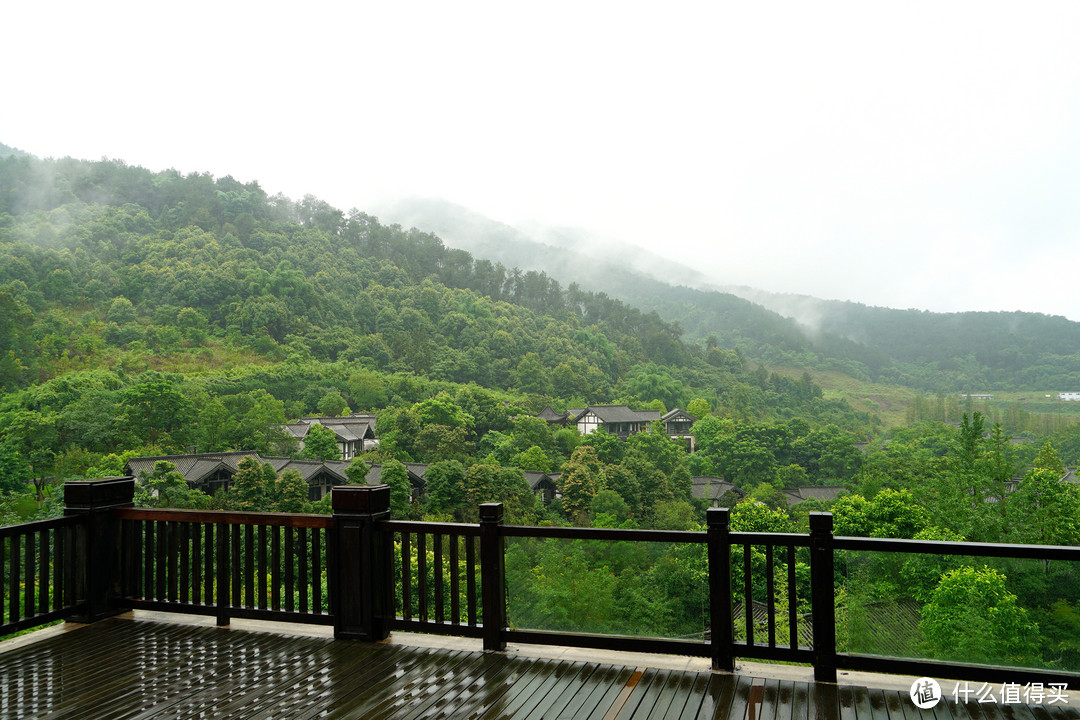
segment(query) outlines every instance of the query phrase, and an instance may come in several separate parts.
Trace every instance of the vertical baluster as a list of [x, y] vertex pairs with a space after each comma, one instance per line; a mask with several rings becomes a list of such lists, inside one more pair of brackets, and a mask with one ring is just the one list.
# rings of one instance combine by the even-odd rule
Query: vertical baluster
[[267, 526], [261, 524], [258, 529], [258, 573], [259, 577], [258, 588], [258, 608], [264, 611], [267, 607], [267, 554], [266, 550], [267, 542]]
[[202, 547], [202, 523], [193, 523], [190, 530], [191, 538], [191, 602], [194, 604], [200, 604], [202, 600], [202, 574], [203, 570]]
[[281, 563], [281, 535], [282, 529], [278, 527], [272, 527], [271, 554], [271, 610], [281, 610], [281, 604], [280, 577]]
[[180, 531], [178, 522], [168, 522], [165, 527], [168, 529], [167, 560], [167, 564], [166, 577], [168, 581], [168, 599], [175, 602], [177, 596], [179, 568], [180, 542]]
[[311, 574], [312, 586], [312, 611], [318, 613], [322, 614], [322, 574], [321, 551], [321, 538], [323, 531], [321, 528], [314, 528], [311, 533], [312, 559], [312, 570]]
[[39, 534], [39, 546], [38, 550], [40, 570], [39, 575], [38, 602], [38, 611], [41, 615], [49, 611], [49, 581], [51, 573], [50, 557], [49, 548], [50, 530], [42, 530]]
[[52, 534], [53, 544], [53, 610], [60, 610], [65, 606], [64, 592], [65, 587], [63, 567], [65, 562], [64, 541], [68, 528], [57, 528]]
[[291, 612], [295, 610], [294, 593], [294, 584], [295, 580], [294, 569], [294, 559], [295, 555], [294, 540], [294, 528], [287, 527], [284, 529], [285, 535], [284, 562], [285, 600], [285, 610]]
[[787, 560], [788, 570], [788, 597], [789, 645], [793, 650], [799, 647], [797, 619], [797, 608], [795, 562], [795, 545], [793, 544], [788, 546]]
[[402, 602], [402, 616], [404, 620], [412, 620], [412, 593], [410, 535], [406, 530], [400, 533], [401, 541], [401, 564]]
[[308, 556], [309, 550], [307, 540], [307, 529], [302, 527], [297, 529], [299, 550], [298, 555], [298, 562], [299, 566], [298, 571], [299, 603], [299, 611], [303, 613], [308, 612], [308, 591], [309, 587], [308, 568]]
[[459, 548], [460, 536], [455, 535], [451, 535], [449, 539], [450, 559], [449, 557], [451, 586], [450, 593], [450, 599], [451, 603], [450, 610], [450, 622], [455, 625], [460, 624], [460, 600], [459, 595], [460, 591], [459, 570]]
[[476, 626], [477, 622], [476, 601], [475, 552], [474, 536], [467, 536], [464, 538], [466, 553], [466, 588], [467, 622], [469, 626]]
[[155, 563], [156, 599], [161, 600], [167, 600], [167, 584], [168, 576], [166, 568], [170, 539], [168, 522], [156, 522], [157, 541], [155, 551]]
[[417, 590], [418, 600], [418, 619], [422, 621], [428, 621], [427, 584], [426, 533], [421, 532], [417, 534], [417, 566], [418, 586]]
[[229, 526], [231, 543], [230, 565], [231, 569], [231, 584], [230, 595], [232, 607], [243, 607], [242, 592], [242, 568], [241, 537], [242, 527], [237, 524]]
[[752, 583], [751, 568], [751, 547], [749, 543], [744, 544], [744, 595], [745, 617], [747, 641], [748, 646], [754, 644], [753, 609]]
[[168, 525], [168, 561], [167, 565], [168, 581], [168, 599], [175, 602], [178, 598], [179, 552], [179, 523], [171, 521]]
[[444, 599], [443, 595], [444, 587], [443, 573], [442, 538], [442, 534], [435, 534], [433, 537], [434, 553], [434, 583], [435, 621], [441, 623], [444, 619]]
[[190, 546], [190, 523], [182, 522], [179, 527], [180, 564], [179, 571], [179, 601], [183, 603], [190, 603], [190, 561], [191, 557]]
[[250, 525], [244, 526], [245, 542], [244, 573], [244, 583], [245, 587], [244, 602], [244, 606], [250, 608], [255, 608], [256, 604], [254, 596], [255, 578], [254, 526]]
[[153, 574], [154, 560], [156, 556], [156, 523], [152, 521], [145, 521], [145, 536], [144, 567], [143, 578], [144, 584], [142, 597], [148, 599], [158, 599], [154, 593]]
[[19, 586], [21, 570], [20, 555], [20, 539], [18, 535], [14, 535], [9, 538], [9, 582], [8, 623], [20, 619], [19, 598]]
[[774, 572], [773, 564], [774, 546], [770, 544], [765, 546], [766, 550], [766, 564], [768, 623], [768, 635], [769, 647], [773, 648], [776, 646], [775, 629], [775, 601]]
[[76, 554], [75, 545], [78, 528], [74, 527], [65, 528], [63, 545], [65, 558], [63, 576], [65, 606], [69, 607], [75, 604], [76, 600], [75, 577]]
[[120, 541], [121, 545], [120, 554], [121, 571], [120, 588], [121, 596], [125, 598], [135, 597], [135, 590], [136, 564], [135, 560], [134, 521], [130, 520], [120, 522]]
[[34, 613], [34, 589], [36, 585], [35, 544], [32, 532], [24, 535], [23, 545], [24, 549], [24, 568], [23, 593], [24, 617], [32, 617]]
[[219, 533], [222, 526], [208, 523], [204, 529], [204, 604], [211, 605], [216, 605], [215, 582], [215, 533]]

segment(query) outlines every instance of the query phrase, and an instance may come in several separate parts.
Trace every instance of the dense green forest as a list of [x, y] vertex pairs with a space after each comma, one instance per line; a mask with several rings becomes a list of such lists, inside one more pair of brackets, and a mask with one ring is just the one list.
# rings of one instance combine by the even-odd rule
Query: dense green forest
[[[58, 512], [52, 489], [64, 479], [120, 474], [129, 456], [232, 449], [291, 455], [298, 449], [276, 426], [299, 416], [375, 411], [381, 445], [348, 468], [355, 482], [377, 461], [398, 517], [474, 520], [478, 502], [501, 500], [509, 522], [677, 529], [699, 529], [709, 502], [693, 497], [692, 477], [702, 475], [731, 480], [745, 497], [732, 510], [736, 530], [805, 531], [808, 510], [832, 509], [839, 534], [1080, 544], [1080, 489], [1059, 479], [1080, 456], [1080, 428], [1063, 424], [1017, 443], [968, 408], [953, 407], [960, 427], [935, 421], [942, 416], [925, 396], [909, 427], [885, 431], [879, 419], [826, 396], [808, 373], [796, 378], [770, 371], [762, 359], [768, 344], [790, 362], [850, 361], [852, 372], [885, 373], [900, 366], [877, 351], [843, 340], [850, 354], [809, 355], [778, 319], [773, 341], [752, 343], [738, 330], [688, 343], [680, 324], [602, 293], [447, 248], [434, 234], [382, 223], [361, 211], [342, 212], [315, 198], [268, 196], [256, 183], [138, 168], [115, 161], [41, 160], [16, 153], [0, 159], [0, 479], [2, 523]], [[913, 565], [853, 556], [839, 567], [840, 639], [846, 648], [867, 650], [869, 613], [912, 602], [921, 614], [903, 652], [953, 657], [957, 633], [988, 596], [1020, 621], [992, 626], [965, 657], [1080, 668], [1080, 594], [1071, 568], [945, 561], [936, 557]], [[626, 550], [614, 543], [520, 542], [507, 549], [512, 620], [527, 626], [689, 636], [707, 628], [701, 548], [673, 545]], [[139, 481], [140, 504], [248, 509], [328, 511], [327, 503], [309, 503], [296, 479], [248, 462], [229, 492], [211, 498], [194, 491], [166, 464]], [[594, 403], [625, 403], [638, 408], [687, 409], [696, 416], [694, 453], [657, 430], [621, 440], [600, 431], [586, 437], [532, 416], [548, 404], [560, 410]], [[524, 471], [558, 472], [559, 499], [545, 506], [525, 482]], [[804, 486], [839, 486], [839, 499], [792, 504], [784, 491]], [[424, 491], [411, 499], [405, 462], [429, 463]], [[700, 294], [689, 304], [718, 314], [720, 295]], [[799, 596], [775, 601], [804, 604], [808, 568], [801, 557]], [[768, 559], [752, 548], [753, 573], [763, 572]], [[320, 458], [315, 442], [304, 452]]]
[[[732, 419], [758, 421], [801, 417], [862, 437], [875, 428], [875, 417], [854, 412], [843, 401], [827, 400], [808, 377], [796, 381], [749, 362], [737, 351], [684, 343], [677, 326], [601, 294], [563, 287], [542, 273], [512, 269], [447, 248], [434, 235], [383, 224], [359, 211], [342, 212], [310, 196], [298, 201], [268, 196], [255, 184], [197, 174], [158, 173], [112, 161], [43, 160], [13, 155], [0, 161], [0, 385], [5, 392], [0, 409], [0, 450], [24, 478], [64, 477], [103, 470], [102, 457], [128, 452], [280, 448], [267, 427], [301, 415], [359, 410], [378, 411], [385, 458], [421, 461], [492, 458], [514, 420], [551, 404], [558, 408], [606, 401], [668, 409], [693, 403]], [[420, 403], [447, 396], [461, 421], [427, 420]], [[536, 462], [558, 468], [574, 448], [565, 444]]]
[[[392, 207], [393, 213], [422, 228], [437, 232], [454, 245], [507, 264], [544, 269], [553, 277], [601, 291], [680, 325], [689, 341], [702, 343], [711, 340], [723, 348], [739, 348], [746, 356], [769, 365], [842, 371], [855, 377], [914, 388], [930, 393], [988, 392], [1006, 390], [1039, 390], [1047, 392], [1080, 387], [1080, 324], [1061, 317], [1025, 312], [981, 312], [947, 313], [869, 307], [856, 303], [751, 291], [754, 302], [727, 291], [710, 289], [712, 283], [693, 269], [660, 262], [655, 256], [635, 262], [636, 249], [628, 246], [589, 256], [538, 242], [526, 233], [442, 201], [413, 199]], [[815, 318], [813, 326], [803, 325], [787, 316]], [[573, 236], [571, 229], [553, 232]]]

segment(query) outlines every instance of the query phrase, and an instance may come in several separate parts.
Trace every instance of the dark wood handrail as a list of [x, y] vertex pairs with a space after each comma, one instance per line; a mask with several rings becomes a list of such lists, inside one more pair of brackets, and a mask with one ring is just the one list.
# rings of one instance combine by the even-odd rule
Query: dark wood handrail
[[118, 508], [114, 511], [118, 520], [136, 520], [241, 525], [328, 529], [333, 525], [332, 516], [316, 514], [294, 514], [224, 511], [169, 509], [143, 508]]
[[996, 557], [1020, 559], [1080, 561], [1080, 547], [1045, 545], [924, 540], [873, 538], [846, 536], [834, 536], [833, 547], [838, 550], [865, 551], [944, 555], [963, 555], [983, 557]]
[[506, 537], [546, 538], [648, 542], [697, 543], [705, 543], [708, 535], [702, 531], [678, 531], [611, 528], [591, 528], [551, 526], [522, 526], [502, 525], [499, 533]]
[[84, 519], [78, 516], [67, 516], [63, 517], [53, 518], [14, 525], [0, 527], [0, 539], [20, 536], [37, 532], [44, 530], [73, 526], [83, 523]]

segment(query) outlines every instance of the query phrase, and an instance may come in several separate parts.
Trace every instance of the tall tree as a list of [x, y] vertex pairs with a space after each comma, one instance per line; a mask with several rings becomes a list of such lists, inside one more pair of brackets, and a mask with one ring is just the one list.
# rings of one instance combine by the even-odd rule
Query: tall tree
[[318, 423], [313, 423], [304, 438], [304, 449], [302, 455], [305, 458], [326, 461], [342, 459], [336, 434], [331, 430]]

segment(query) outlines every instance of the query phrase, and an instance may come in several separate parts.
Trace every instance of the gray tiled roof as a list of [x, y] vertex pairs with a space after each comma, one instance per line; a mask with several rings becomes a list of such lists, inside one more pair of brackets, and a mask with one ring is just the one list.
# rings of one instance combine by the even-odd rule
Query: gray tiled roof
[[729, 492], [733, 492], [740, 496], [744, 495], [743, 491], [735, 485], [721, 478], [706, 476], [696, 476], [692, 478], [692, 494], [694, 498], [701, 499], [718, 500]]
[[654, 410], [634, 410], [625, 405], [592, 405], [577, 414], [575, 419], [589, 410], [605, 423], [653, 422], [660, 419], [661, 415], [660, 411]]
[[296, 469], [305, 481], [309, 481], [324, 471], [344, 483], [348, 480], [344, 470], [350, 463], [341, 461], [300, 460], [284, 457], [262, 457], [254, 451], [239, 451], [235, 452], [209, 453], [182, 455], [136, 457], [128, 461], [126, 468], [131, 475], [138, 476], [144, 472], [151, 472], [155, 464], [160, 461], [171, 462], [190, 484], [195, 485], [223, 468], [234, 474], [238, 471], [238, 463], [246, 457], [251, 457], [261, 463], [269, 463], [279, 475], [290, 469]]
[[847, 488], [840, 486], [801, 486], [793, 490], [787, 490], [783, 491], [788, 499], [789, 505], [794, 505], [809, 499], [815, 499], [825, 503], [834, 500], [842, 494], [847, 492]]

